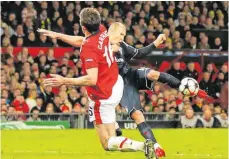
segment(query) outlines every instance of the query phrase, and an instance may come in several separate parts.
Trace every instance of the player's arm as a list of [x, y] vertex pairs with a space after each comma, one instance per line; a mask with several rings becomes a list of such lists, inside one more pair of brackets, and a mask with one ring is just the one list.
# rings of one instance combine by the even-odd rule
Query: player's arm
[[69, 78], [65, 77], [55, 74], [50, 74], [51, 76], [51, 78], [48, 78], [43, 81], [43, 84], [46, 86], [51, 86], [56, 87], [60, 86], [64, 84], [66, 85], [83, 86], [95, 86], [97, 82], [98, 76], [98, 68], [91, 68], [86, 70], [87, 74], [87, 75], [76, 78]]
[[121, 43], [121, 46], [125, 51], [128, 55], [126, 55], [130, 58], [128, 59], [138, 58], [142, 58], [148, 55], [149, 54], [156, 48], [166, 40], [166, 38], [165, 34], [160, 34], [156, 40], [152, 43], [145, 47], [138, 49], [133, 47], [129, 45], [124, 42]]
[[77, 78], [64, 78], [64, 84], [69, 85], [85, 86], [95, 86], [97, 82], [98, 76], [98, 68], [91, 68], [86, 70], [87, 74], [87, 75]]
[[76, 78], [68, 78], [57, 75], [51, 74], [52, 78], [45, 79], [43, 83], [45, 85], [49, 85], [54, 86], [56, 87], [64, 84], [68, 85], [83, 86], [95, 86], [97, 82], [98, 78], [98, 67], [99, 59], [96, 52], [87, 47], [82, 50], [82, 54], [84, 66], [86, 70], [86, 75]]
[[52, 31], [51, 31], [44, 29], [38, 29], [37, 31], [40, 33], [44, 34], [44, 35], [49, 37], [51, 38], [55, 38], [60, 40], [66, 43], [75, 47], [80, 47], [84, 39], [84, 37], [80, 36], [73, 36], [65, 34], [59, 33]]

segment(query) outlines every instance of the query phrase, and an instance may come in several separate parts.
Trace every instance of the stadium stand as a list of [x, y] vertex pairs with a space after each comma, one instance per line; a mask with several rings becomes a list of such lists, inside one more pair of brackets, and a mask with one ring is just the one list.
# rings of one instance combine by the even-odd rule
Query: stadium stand
[[[79, 77], [81, 74], [81, 63], [79, 60], [79, 48], [72, 48], [67, 44], [55, 39], [50, 39], [36, 32], [37, 28], [42, 28], [71, 35], [78, 35], [83, 36], [79, 23], [79, 13], [82, 7], [93, 7], [97, 8], [102, 17], [103, 24], [108, 28], [112, 22], [117, 21], [124, 23], [127, 29], [127, 34], [125, 41], [136, 48], [140, 48], [147, 45], [156, 39], [157, 36], [162, 33], [166, 34], [167, 38], [166, 42], [157, 51], [162, 51], [161, 58], [167, 57], [169, 60], [165, 59], [157, 63], [156, 69], [160, 71], [167, 71], [180, 79], [186, 76], [194, 77], [200, 83], [200, 87], [208, 92], [213, 98], [206, 100], [200, 99], [199, 97], [187, 98], [177, 91], [161, 84], [156, 84], [153, 92], [149, 91], [141, 91], [141, 104], [145, 112], [163, 113], [166, 112], [167, 116], [161, 117], [151, 117], [154, 119], [172, 119], [171, 112], [184, 112], [188, 108], [192, 108], [196, 112], [204, 112], [204, 108], [209, 107], [214, 113], [214, 107], [220, 106], [220, 100], [219, 100], [221, 88], [228, 80], [228, 62], [225, 55], [225, 61], [209, 62], [203, 62], [203, 52], [197, 61], [183, 60], [182, 58], [187, 50], [192, 56], [197, 56], [196, 49], [205, 50], [206, 53], [213, 49], [219, 53], [215, 58], [228, 51], [228, 2], [209, 2], [205, 1], [201, 2], [132, 2], [89, 2], [91, 1], [81, 2], [77, 1], [73, 2], [60, 1], [50, 2], [43, 1], [41, 2], [24, 2], [20, 1], [10, 2], [5, 1], [1, 3], [2, 7], [1, 16], [1, 28], [0, 26], [2, 52], [1, 57], [1, 111], [5, 120], [57, 120], [58, 116], [40, 118], [31, 116], [13, 115], [11, 114], [36, 113], [86, 113], [88, 108], [85, 90], [83, 87], [68, 87], [64, 85], [59, 88], [43, 87], [42, 82], [43, 78], [49, 78], [49, 73], [57, 73], [64, 76], [71, 77]], [[178, 50], [184, 51], [176, 62], [171, 58]], [[117, 112], [121, 113], [125, 113], [125, 109], [117, 107]], [[225, 120], [225, 111], [222, 109], [218, 115], [222, 113]], [[214, 52], [208, 55], [213, 58]], [[140, 65], [137, 61], [135, 65]], [[150, 65], [154, 67], [153, 62]]]

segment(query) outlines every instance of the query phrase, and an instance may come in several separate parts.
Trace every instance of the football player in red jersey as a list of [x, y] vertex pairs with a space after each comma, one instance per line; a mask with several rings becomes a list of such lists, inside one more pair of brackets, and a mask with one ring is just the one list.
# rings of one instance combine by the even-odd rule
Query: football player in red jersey
[[[44, 79], [44, 85], [59, 86], [63, 84], [70, 85], [85, 86], [86, 88], [89, 100], [89, 120], [94, 122], [94, 126], [98, 134], [100, 141], [102, 145], [105, 150], [115, 151], [144, 151], [147, 158], [152, 159], [156, 158], [153, 146], [153, 142], [150, 140], [146, 140], [146, 142], [140, 142], [129, 139], [125, 137], [116, 137], [115, 130], [115, 123], [116, 117], [115, 112], [115, 108], [119, 103], [122, 97], [124, 84], [122, 78], [118, 73], [118, 67], [114, 57], [112, 49], [109, 40], [106, 29], [101, 25], [101, 19], [98, 11], [92, 8], [84, 8], [80, 14], [80, 24], [84, 33], [86, 38], [84, 40], [81, 49], [80, 58], [82, 62], [82, 66], [83, 76], [78, 78], [67, 78], [57, 75], [51, 74], [52, 78]], [[41, 30], [37, 31], [42, 33], [49, 34]]]

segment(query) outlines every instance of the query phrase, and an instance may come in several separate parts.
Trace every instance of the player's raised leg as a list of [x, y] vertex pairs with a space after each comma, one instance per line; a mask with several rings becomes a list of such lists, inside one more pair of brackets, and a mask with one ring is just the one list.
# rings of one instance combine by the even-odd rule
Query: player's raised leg
[[152, 69], [150, 69], [147, 71], [147, 75], [146, 76], [148, 80], [153, 81], [158, 81], [162, 83], [166, 83], [173, 88], [174, 88], [178, 89], [180, 85], [180, 83], [181, 81], [175, 77], [167, 73], [163, 72], [156, 71]]

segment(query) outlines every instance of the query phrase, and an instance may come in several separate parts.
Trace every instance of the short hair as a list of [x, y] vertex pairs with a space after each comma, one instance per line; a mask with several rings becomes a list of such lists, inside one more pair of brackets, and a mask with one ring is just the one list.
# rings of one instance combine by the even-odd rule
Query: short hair
[[109, 28], [108, 32], [116, 32], [118, 28], [122, 27], [126, 30], [125, 24], [124, 26], [122, 23], [118, 22], [114, 22], [114, 24], [113, 22]]
[[97, 32], [99, 29], [99, 27], [101, 23], [101, 18], [99, 13], [96, 9], [92, 8], [84, 8], [80, 13], [80, 25], [83, 26], [91, 33]]

